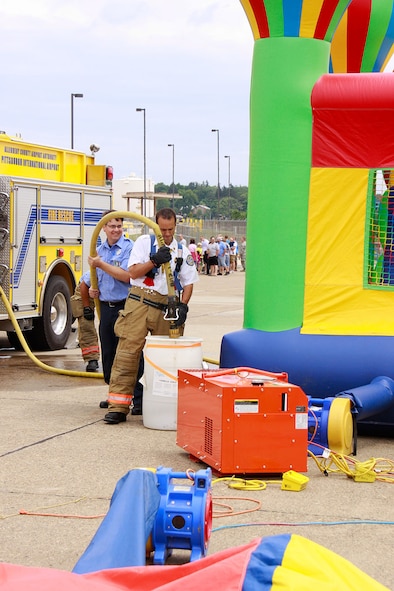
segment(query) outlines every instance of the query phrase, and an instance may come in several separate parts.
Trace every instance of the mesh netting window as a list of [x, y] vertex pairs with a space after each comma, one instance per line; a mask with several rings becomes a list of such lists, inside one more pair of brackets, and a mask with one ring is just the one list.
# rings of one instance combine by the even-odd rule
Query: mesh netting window
[[385, 289], [394, 287], [394, 169], [378, 170], [370, 170], [370, 175], [368, 188], [367, 213], [366, 259], [367, 263], [367, 287]]

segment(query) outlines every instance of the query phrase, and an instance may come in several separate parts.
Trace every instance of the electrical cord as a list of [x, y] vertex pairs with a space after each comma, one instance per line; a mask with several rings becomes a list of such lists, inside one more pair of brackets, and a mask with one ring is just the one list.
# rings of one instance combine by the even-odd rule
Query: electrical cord
[[[377, 480], [394, 484], [394, 461], [384, 458], [371, 458], [363, 462], [358, 461], [351, 457], [328, 450], [322, 446], [322, 452], [327, 455], [319, 457], [309, 451], [308, 453], [315, 462], [320, 471], [325, 475], [334, 474], [343, 474], [360, 482], [373, 482]], [[224, 508], [224, 511], [218, 509], [212, 512], [212, 518], [229, 517], [253, 512], [260, 510], [262, 504], [260, 500], [247, 497], [219, 496], [213, 494], [212, 499], [213, 505]], [[313, 525], [356, 525], [360, 524], [379, 525], [394, 525], [392, 521], [364, 520], [325, 522], [259, 522], [215, 527], [212, 532], [230, 528], [254, 526], [285, 526], [289, 527]], [[283, 480], [268, 480], [248, 479], [232, 476], [230, 477], [220, 477], [213, 480], [212, 485], [227, 481], [228, 488], [241, 491], [253, 490], [258, 491], [267, 489], [267, 484], [281, 485]], [[92, 516], [49, 513], [43, 513], [36, 510], [29, 511], [22, 509], [18, 513], [5, 516], [0, 514], [0, 519], [23, 515], [70, 518], [89, 519], [103, 518], [107, 514], [91, 515]], [[254, 504], [254, 507], [237, 511], [229, 504], [220, 501], [228, 500], [243, 501]], [[185, 473], [188, 479], [194, 481], [195, 471], [188, 468]], [[88, 499], [88, 497], [83, 497], [79, 499], [53, 506], [60, 506], [78, 502]]]
[[[212, 512], [212, 518], [227, 517], [249, 513], [260, 510], [262, 504], [261, 501], [246, 497], [242, 497], [220, 496], [213, 495], [212, 500], [213, 506], [218, 506], [223, 507], [227, 510], [224, 511], [214, 510]], [[256, 504], [255, 506], [249, 509], [245, 509], [237, 511], [230, 505], [220, 502], [220, 500], [229, 500], [243, 501]]]
[[[213, 495], [212, 499], [214, 506], [221, 506], [228, 510], [225, 511], [213, 510], [212, 518], [227, 517], [258, 511], [262, 505], [261, 501], [247, 497], [243, 497], [221, 496]], [[240, 491], [259, 491], [267, 489], [267, 483], [277, 484], [281, 484], [282, 480], [278, 481], [262, 481], [264, 480], [238, 478], [234, 476], [229, 477], [220, 477], [212, 481], [212, 485], [223, 482], [227, 482], [228, 488]], [[255, 504], [255, 506], [251, 508], [236, 511], [232, 506], [219, 502], [219, 500], [224, 500], [227, 499], [239, 501], [244, 501]]]
[[223, 525], [212, 529], [210, 533], [215, 533], [224, 530], [245, 527], [253, 527], [257, 526], [264, 527], [272, 526], [285, 527], [294, 527], [317, 526], [328, 526], [351, 525], [394, 525], [394, 521], [372, 520], [344, 520], [342, 521], [329, 521], [331, 522], [323, 521], [299, 522], [255, 522], [236, 524]]
[[[21, 509], [16, 513], [7, 515], [0, 515], [0, 520], [23, 515], [30, 516], [58, 517], [65, 518], [91, 519], [102, 518], [107, 514], [91, 515], [87, 516], [85, 515], [65, 514], [55, 513], [41, 512], [45, 510], [79, 503], [83, 501], [98, 499], [94, 497], [90, 497], [84, 496], [79, 498], [64, 502], [42, 507], [39, 507], [33, 510], [29, 510]], [[109, 501], [109, 499], [105, 499], [100, 497], [98, 500], [104, 500]]]
[[265, 490], [267, 486], [266, 482], [259, 480], [248, 480], [239, 478], [231, 477], [227, 477], [219, 478], [213, 481], [213, 484], [220, 482], [228, 481], [228, 487], [232, 489], [239, 490]]
[[384, 458], [371, 458], [365, 461], [360, 461], [345, 455], [334, 452], [322, 446], [322, 456], [317, 456], [310, 451], [307, 451], [316, 464], [321, 473], [327, 476], [330, 474], [343, 474], [353, 479], [357, 482], [373, 482], [376, 480], [387, 483], [394, 484], [394, 461]]

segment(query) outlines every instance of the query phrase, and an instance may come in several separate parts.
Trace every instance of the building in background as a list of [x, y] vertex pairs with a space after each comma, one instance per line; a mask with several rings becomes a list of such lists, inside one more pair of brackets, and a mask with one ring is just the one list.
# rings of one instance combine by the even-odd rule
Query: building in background
[[154, 183], [152, 179], [146, 179], [146, 201], [145, 208], [143, 207], [144, 195], [144, 179], [136, 176], [134, 172], [127, 177], [121, 178], [113, 181], [112, 185], [113, 191], [113, 205], [115, 210], [128, 211], [142, 215], [144, 214], [151, 219], [154, 215]]
[[154, 219], [156, 208], [156, 200], [164, 198], [173, 199], [179, 199], [183, 197], [178, 194], [155, 193], [155, 186], [152, 179], [146, 179], [146, 202], [144, 208], [144, 179], [136, 176], [134, 172], [127, 177], [116, 180], [114, 179], [112, 184], [113, 192], [113, 208], [119, 210], [144, 215], [149, 218]]

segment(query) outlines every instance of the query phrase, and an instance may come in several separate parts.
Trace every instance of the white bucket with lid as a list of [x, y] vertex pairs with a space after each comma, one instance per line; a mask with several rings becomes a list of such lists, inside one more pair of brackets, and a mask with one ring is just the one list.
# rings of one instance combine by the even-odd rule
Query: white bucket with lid
[[144, 351], [144, 375], [143, 380], [144, 384], [143, 401], [143, 423], [145, 427], [161, 430], [177, 430], [178, 369], [198, 369], [202, 367], [203, 356], [202, 349], [202, 339], [185, 337], [173, 338], [166, 336], [147, 336]]

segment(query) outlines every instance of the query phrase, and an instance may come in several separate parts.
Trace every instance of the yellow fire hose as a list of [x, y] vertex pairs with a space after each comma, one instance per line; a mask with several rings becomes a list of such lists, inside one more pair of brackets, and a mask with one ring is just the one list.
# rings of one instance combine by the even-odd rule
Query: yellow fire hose
[[[27, 355], [37, 366], [46, 371], [69, 376], [102, 379], [104, 374], [99, 373], [76, 371], [57, 368], [48, 365], [40, 361], [31, 351], [26, 341], [15, 317], [14, 313], [1, 285], [0, 286], [0, 296], [23, 349]], [[157, 224], [141, 215], [123, 211], [115, 211], [105, 215], [96, 226], [91, 239], [90, 252], [91, 256], [96, 256], [96, 246], [99, 233], [103, 225], [111, 219], [118, 218], [130, 218], [138, 220], [147, 225], [154, 230], [160, 247], [165, 245], [163, 237]], [[173, 275], [171, 270], [170, 263], [165, 263], [164, 266], [166, 274], [168, 288], [169, 308], [170, 314], [168, 318], [170, 325], [169, 333], [171, 338], [175, 338], [179, 337], [179, 328], [175, 326], [175, 322], [176, 318], [174, 312], [177, 300]], [[95, 269], [91, 268], [91, 284], [93, 288], [97, 289], [97, 274]], [[100, 316], [99, 300], [95, 300], [98, 316]]]
[[[91, 238], [90, 251], [90, 255], [93, 257], [97, 255], [96, 248], [98, 237], [102, 227], [109, 221], [116, 218], [129, 218], [134, 219], [143, 223], [150, 227], [155, 233], [159, 246], [166, 246], [158, 225], [142, 215], [125, 211], [112, 211], [101, 218], [96, 227]], [[168, 290], [168, 311], [166, 316], [170, 323], [169, 334], [170, 338], [177, 338], [180, 336], [179, 329], [175, 324], [177, 318], [176, 313], [176, 307], [177, 299], [173, 274], [171, 269], [170, 262], [164, 264], [166, 275]], [[91, 267], [90, 271], [91, 281], [91, 287], [96, 290], [98, 286], [96, 269]], [[95, 304], [98, 316], [100, 319], [100, 304], [98, 299], [95, 299]]]
[[12, 308], [1, 286], [0, 287], [0, 296], [5, 306], [16, 333], [23, 349], [30, 359], [39, 367], [44, 370], [59, 374], [72, 376], [76, 377], [103, 378], [103, 374], [98, 374], [74, 371], [57, 368], [52, 367], [40, 361], [31, 351], [25, 339], [13, 312]]

